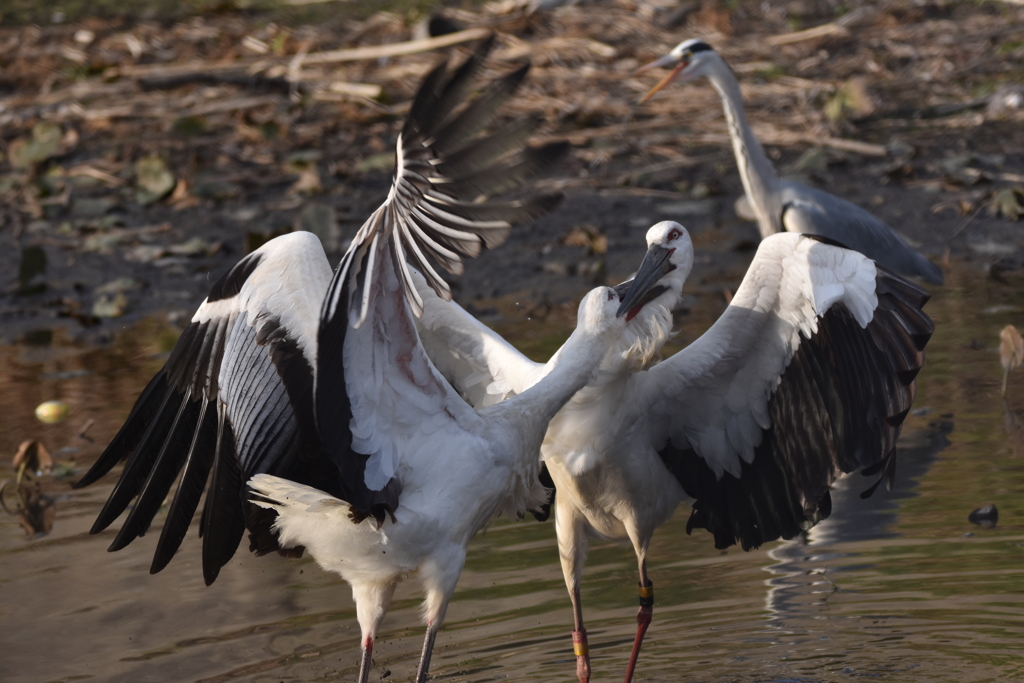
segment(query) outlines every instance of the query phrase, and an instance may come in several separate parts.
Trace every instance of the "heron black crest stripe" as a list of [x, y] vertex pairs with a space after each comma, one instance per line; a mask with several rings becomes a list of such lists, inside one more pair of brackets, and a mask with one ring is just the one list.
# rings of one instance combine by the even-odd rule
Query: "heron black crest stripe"
[[713, 48], [708, 44], [702, 41], [698, 41], [690, 45], [688, 49], [691, 53], [695, 53], [707, 51], [713, 51]]
[[894, 475], [896, 441], [916, 393], [915, 377], [924, 360], [923, 350], [934, 328], [932, 322], [921, 309], [928, 297], [927, 292], [879, 267], [875, 279], [879, 302], [872, 320], [864, 330], [842, 304], [831, 307], [819, 320], [818, 331], [810, 338], [803, 338], [769, 402], [770, 427], [764, 431], [751, 463], [741, 461], [740, 477], [725, 472], [720, 478], [692, 448], [666, 444], [659, 452], [664, 463], [695, 502], [686, 529], [703, 528], [713, 533], [718, 549], [739, 542], [745, 550], [779, 538], [791, 539], [831, 513], [830, 486], [841, 473], [859, 470], [887, 479]]

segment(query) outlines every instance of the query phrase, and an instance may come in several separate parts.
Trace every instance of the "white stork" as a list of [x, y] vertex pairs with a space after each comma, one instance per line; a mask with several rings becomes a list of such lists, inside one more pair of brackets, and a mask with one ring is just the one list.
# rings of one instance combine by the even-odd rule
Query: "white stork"
[[550, 418], [591, 377], [606, 349], [625, 325], [616, 291], [605, 287], [594, 290], [581, 302], [577, 329], [547, 376], [517, 398], [478, 412], [465, 403], [433, 367], [420, 344], [414, 322], [422, 301], [411, 283], [410, 259], [428, 275], [432, 296], [451, 296], [425, 257], [432, 256], [451, 271], [460, 271], [462, 259], [503, 241], [512, 224], [547, 212], [559, 197], [541, 194], [515, 202], [479, 201], [514, 186], [560, 151], [559, 146], [517, 153], [531, 125], [517, 122], [482, 140], [473, 140], [525, 76], [526, 67], [492, 83], [480, 97], [457, 112], [490, 45], [490, 39], [457, 70], [439, 64], [421, 84], [398, 142], [396, 170], [389, 197], [358, 232], [334, 277], [316, 236], [298, 232], [275, 239], [243, 259], [213, 286], [160, 372], [146, 387], [121, 430], [77, 487], [92, 483], [125, 457], [129, 461], [91, 531], [101, 532], [137, 499], [109, 550], [118, 550], [146, 532], [176, 479], [178, 484], [157, 544], [151, 572], [161, 571], [178, 549], [209, 480], [201, 527], [204, 578], [209, 585], [233, 554], [247, 528], [254, 552], [310, 553], [324, 569], [335, 571], [351, 584], [362, 634], [361, 683], [367, 682], [374, 640], [399, 580], [416, 570], [425, 588], [426, 636], [416, 681], [426, 679], [434, 639], [460, 574], [471, 537], [499, 513], [520, 516], [546, 494], [538, 481], [537, 453]]
[[[638, 628], [625, 679], [630, 681], [655, 602], [645, 556], [653, 533], [684, 500], [693, 506], [687, 529], [709, 529], [719, 549], [738, 542], [747, 550], [778, 538], [792, 538], [830, 513], [829, 487], [842, 473], [856, 470], [893, 475], [896, 439], [916, 392], [915, 381], [933, 325], [921, 309], [928, 297], [922, 289], [882, 269], [859, 253], [792, 232], [764, 239], [727, 310], [703, 336], [667, 360], [654, 364], [671, 331], [672, 317], [693, 262], [692, 242], [683, 226], [666, 220], [647, 231], [649, 250], [621, 305], [628, 325], [606, 355], [595, 380], [576, 394], [551, 422], [540, 452], [556, 488], [554, 507], [560, 560], [575, 614], [574, 642], [579, 681], [590, 680], [590, 664], [579, 589], [589, 536], [630, 541], [637, 555], [640, 576]], [[424, 346], [436, 365], [472, 404], [489, 405], [526, 390], [567, 352], [564, 348], [546, 365], [532, 362], [454, 303], [430, 295], [421, 281], [425, 312], [419, 323]]]
[[645, 66], [640, 71], [661, 66], [673, 70], [640, 100], [645, 101], [673, 81], [687, 82], [706, 77], [721, 97], [737, 164], [748, 202], [757, 218], [762, 238], [783, 231], [821, 236], [863, 253], [884, 267], [906, 276], [918, 276], [933, 284], [944, 283], [941, 270], [909, 246], [892, 228], [864, 209], [829, 193], [792, 181], [780, 179], [747, 121], [741, 91], [735, 76], [721, 56], [703, 41], [691, 39], [682, 42], [661, 58]]

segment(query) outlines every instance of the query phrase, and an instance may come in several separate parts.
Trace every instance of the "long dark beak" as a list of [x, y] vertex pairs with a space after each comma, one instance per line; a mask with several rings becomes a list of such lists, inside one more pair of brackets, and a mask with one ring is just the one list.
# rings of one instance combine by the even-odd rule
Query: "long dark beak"
[[674, 67], [672, 71], [647, 93], [639, 102], [641, 104], [645, 102], [655, 94], [666, 86], [689, 64], [689, 60], [681, 60], [670, 54], [641, 67], [636, 71], [639, 73], [654, 68], [663, 68]]
[[643, 306], [664, 292], [667, 288], [658, 284], [665, 275], [675, 269], [669, 258], [674, 249], [670, 249], [657, 245], [652, 245], [648, 250], [632, 283], [624, 297], [621, 297], [621, 303], [616, 315], [620, 317], [629, 312], [627, 320], [632, 318]]

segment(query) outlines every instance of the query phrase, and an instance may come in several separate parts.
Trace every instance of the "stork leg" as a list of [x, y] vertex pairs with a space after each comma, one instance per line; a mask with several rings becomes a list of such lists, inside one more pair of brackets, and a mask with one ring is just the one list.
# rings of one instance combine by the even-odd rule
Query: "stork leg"
[[424, 605], [424, 612], [427, 623], [427, 629], [416, 676], [415, 683], [426, 683], [433, 649], [437, 633], [444, 619], [447, 607], [461, 573], [465, 558], [465, 549], [457, 546], [438, 553], [420, 566], [420, 573], [426, 592], [426, 599]]
[[362, 652], [359, 672], [358, 683], [367, 683], [372, 662], [372, 657], [374, 642], [380, 625], [389, 606], [398, 582], [397, 578], [381, 583], [352, 583], [353, 596], [357, 609], [357, 617], [362, 631], [361, 644]]
[[631, 683], [645, 634], [652, 620], [654, 600], [653, 582], [648, 578], [645, 558], [646, 548], [638, 551], [640, 580], [639, 587], [639, 599], [640, 607], [637, 614], [637, 630], [626, 673], [624, 683]]
[[574, 652], [577, 658], [576, 671], [579, 683], [589, 683], [591, 672], [587, 634], [583, 620], [580, 592], [582, 570], [587, 552], [587, 542], [582, 518], [576, 515], [567, 504], [559, 505], [559, 498], [556, 493], [555, 504], [555, 520], [561, 566], [568, 591], [572, 602], [574, 617], [574, 629], [572, 633]]
[[432, 652], [436, 636], [439, 626], [438, 622], [430, 622], [428, 626], [425, 637], [417, 672], [416, 683], [426, 683]]

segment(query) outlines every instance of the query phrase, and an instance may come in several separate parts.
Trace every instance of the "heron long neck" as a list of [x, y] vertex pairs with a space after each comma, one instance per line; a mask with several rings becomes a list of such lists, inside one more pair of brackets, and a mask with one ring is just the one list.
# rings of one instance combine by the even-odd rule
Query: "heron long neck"
[[715, 67], [708, 78], [721, 97], [740, 176], [747, 196], [757, 216], [762, 237], [784, 230], [781, 222], [782, 210], [779, 198], [779, 179], [772, 165], [746, 119], [740, 87], [734, 75], [724, 61], [716, 60]]

